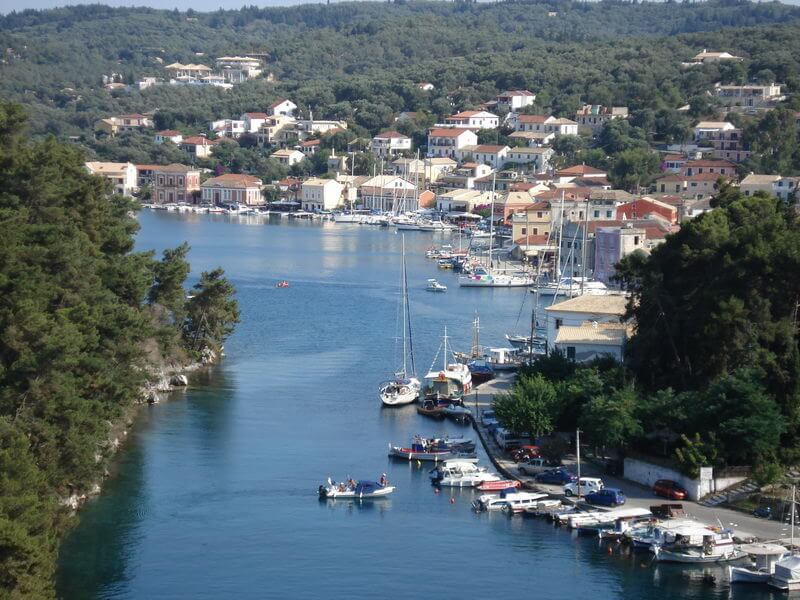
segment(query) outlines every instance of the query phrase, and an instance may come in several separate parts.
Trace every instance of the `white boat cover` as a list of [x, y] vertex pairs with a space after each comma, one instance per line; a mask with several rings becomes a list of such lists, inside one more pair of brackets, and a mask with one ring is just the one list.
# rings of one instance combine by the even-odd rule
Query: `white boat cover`
[[791, 556], [775, 563], [775, 568], [774, 575], [777, 579], [785, 581], [800, 580], [800, 556], [794, 555], [796, 556]]

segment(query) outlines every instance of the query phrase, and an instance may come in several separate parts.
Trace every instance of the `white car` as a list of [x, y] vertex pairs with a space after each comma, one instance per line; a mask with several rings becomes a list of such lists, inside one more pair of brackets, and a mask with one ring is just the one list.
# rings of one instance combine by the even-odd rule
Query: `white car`
[[578, 491], [580, 488], [580, 496], [584, 496], [587, 494], [598, 491], [604, 488], [603, 482], [600, 478], [581, 477], [579, 481], [569, 483], [564, 486], [563, 491], [564, 495], [568, 497], [579, 495]]
[[521, 473], [529, 475], [534, 475], [548, 470], [554, 467], [549, 466], [546, 460], [542, 458], [531, 458], [518, 464], [518, 469]]

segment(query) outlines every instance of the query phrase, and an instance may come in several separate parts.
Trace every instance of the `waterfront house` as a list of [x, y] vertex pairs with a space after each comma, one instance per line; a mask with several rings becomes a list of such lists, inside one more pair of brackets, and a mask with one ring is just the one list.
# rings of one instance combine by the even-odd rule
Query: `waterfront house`
[[[620, 324], [622, 319], [625, 314], [628, 300], [624, 295], [584, 295], [569, 299], [549, 306], [545, 308], [548, 351], [554, 350], [559, 331], [563, 327], [579, 327], [588, 322]], [[574, 354], [577, 355], [577, 347]]]
[[427, 148], [429, 157], [443, 157], [456, 158], [458, 150], [471, 145], [473, 146], [478, 144], [478, 137], [472, 129], [456, 128], [433, 127], [428, 132], [428, 144]]
[[628, 117], [628, 107], [620, 107], [596, 105], [585, 105], [577, 110], [575, 119], [578, 124], [578, 130], [586, 132], [595, 135], [599, 133], [607, 123], [615, 119], [622, 119]]
[[264, 198], [261, 191], [262, 185], [262, 180], [254, 176], [239, 174], [223, 174], [223, 175], [209, 179], [201, 184], [203, 202], [223, 205], [238, 204], [252, 206], [264, 204]]
[[494, 169], [502, 168], [506, 161], [510, 148], [504, 145], [495, 145], [482, 144], [478, 145], [467, 145], [456, 151], [456, 156], [459, 161], [464, 162], [473, 162], [488, 165]]
[[134, 164], [127, 162], [123, 163], [95, 161], [85, 162], [85, 166], [91, 174], [104, 177], [110, 181], [112, 185], [114, 193], [129, 197], [133, 195], [138, 190], [137, 181], [137, 171]]
[[341, 205], [342, 197], [343, 185], [337, 181], [333, 179], [310, 178], [302, 183], [302, 209], [310, 212], [327, 211], [335, 209]]
[[628, 339], [632, 332], [630, 326], [622, 323], [600, 322], [588, 320], [576, 325], [564, 325], [558, 330], [554, 343], [554, 348], [568, 358], [577, 362], [588, 362], [600, 358], [612, 358], [619, 362], [623, 361], [625, 346]]
[[297, 109], [297, 105], [288, 99], [280, 98], [272, 103], [269, 109], [270, 116], [275, 117], [282, 116], [287, 117], [291, 117], [294, 115], [294, 111]]
[[401, 176], [410, 181], [414, 181], [419, 182], [420, 187], [424, 187], [427, 183], [432, 183], [436, 182], [443, 176], [453, 171], [457, 166], [457, 162], [451, 158], [445, 157], [417, 159], [411, 158], [399, 158], [391, 162], [393, 174]]
[[410, 152], [411, 148], [411, 138], [396, 131], [386, 131], [373, 137], [371, 143], [371, 149], [373, 154], [380, 159], [385, 159], [396, 156], [405, 152]]
[[403, 178], [391, 175], [380, 175], [370, 178], [363, 182], [359, 188], [361, 203], [364, 208], [380, 211], [412, 211], [418, 209], [416, 197], [416, 186]]
[[289, 167], [302, 161], [306, 156], [298, 150], [286, 148], [288, 149], [281, 149], [277, 150], [270, 155], [270, 158], [277, 160], [282, 165]]
[[183, 140], [183, 136], [179, 131], [173, 130], [164, 130], [156, 133], [154, 137], [154, 142], [157, 144], [161, 144], [168, 141], [176, 144], [180, 144]]
[[487, 111], [467, 110], [455, 114], [445, 119], [445, 123], [450, 126], [461, 127], [466, 127], [482, 129], [496, 129], [499, 125], [500, 120], [498, 116]]
[[152, 201], [157, 204], [174, 203], [186, 203], [195, 202], [200, 193], [200, 172], [194, 168], [179, 164], [172, 164], [164, 166], [160, 166], [153, 170]]
[[450, 213], [455, 212], [471, 212], [477, 207], [491, 204], [491, 193], [468, 189], [455, 189], [436, 195], [436, 206], [437, 210]]
[[191, 136], [182, 140], [179, 147], [187, 152], [194, 158], [208, 158], [212, 153], [213, 149], [217, 142], [216, 140], [210, 140], [203, 136]]

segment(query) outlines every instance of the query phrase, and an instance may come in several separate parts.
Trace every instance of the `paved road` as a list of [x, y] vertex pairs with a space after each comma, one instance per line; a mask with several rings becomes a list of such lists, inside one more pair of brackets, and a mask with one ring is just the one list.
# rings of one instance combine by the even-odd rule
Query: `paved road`
[[[754, 537], [764, 540], [784, 540], [788, 546], [790, 533], [787, 525], [776, 521], [759, 519], [741, 512], [719, 507], [706, 507], [691, 501], [681, 501], [687, 516], [706, 524], [717, 524], [721, 522], [723, 526], [732, 528], [741, 539]], [[626, 479], [608, 476], [593, 465], [582, 462], [580, 475], [601, 477], [606, 487], [617, 487], [623, 489], [628, 499], [627, 506], [647, 508], [653, 505], [669, 502], [668, 500], [655, 496], [651, 489]], [[485, 449], [499, 470], [522, 481], [524, 486], [561, 497], [562, 490], [561, 486], [538, 484], [530, 477], [520, 474], [514, 462], [507, 458], [486, 430], [481, 426], [478, 417], [475, 424], [484, 442]], [[494, 380], [478, 386], [475, 391], [465, 402], [476, 415], [491, 405], [493, 395], [508, 390], [513, 382], [513, 376], [502, 376]], [[575, 456], [569, 456], [563, 461], [575, 471]]]

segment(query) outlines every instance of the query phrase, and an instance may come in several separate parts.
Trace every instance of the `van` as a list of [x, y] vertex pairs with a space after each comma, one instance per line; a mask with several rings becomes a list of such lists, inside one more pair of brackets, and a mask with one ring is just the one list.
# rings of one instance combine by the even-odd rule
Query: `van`
[[500, 427], [495, 430], [494, 434], [495, 440], [500, 448], [504, 450], [509, 450], [520, 447], [523, 444], [524, 440], [517, 434]]

